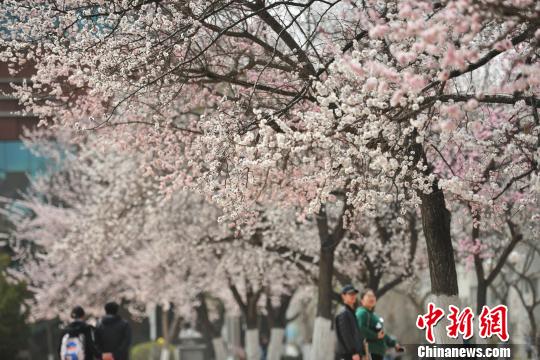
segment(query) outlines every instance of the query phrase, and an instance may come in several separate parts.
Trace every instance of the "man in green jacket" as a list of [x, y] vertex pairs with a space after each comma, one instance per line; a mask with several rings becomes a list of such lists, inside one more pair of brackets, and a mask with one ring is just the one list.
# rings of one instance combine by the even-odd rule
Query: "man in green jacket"
[[385, 334], [383, 327], [383, 319], [376, 314], [374, 310], [376, 303], [376, 297], [374, 291], [370, 289], [366, 289], [361, 295], [360, 301], [362, 306], [358, 307], [356, 311], [356, 318], [362, 335], [367, 341], [372, 360], [381, 360], [383, 359], [387, 349], [393, 347], [398, 351], [402, 351], [403, 348], [398, 343], [395, 338]]

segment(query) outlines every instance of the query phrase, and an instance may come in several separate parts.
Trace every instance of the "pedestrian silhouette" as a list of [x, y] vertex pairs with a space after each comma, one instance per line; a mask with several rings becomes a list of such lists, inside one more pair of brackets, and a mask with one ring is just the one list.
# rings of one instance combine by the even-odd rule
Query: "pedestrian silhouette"
[[74, 320], [64, 328], [61, 333], [61, 340], [59, 346], [59, 352], [61, 360], [93, 360], [97, 357], [99, 357], [99, 352], [96, 347], [94, 336], [94, 328], [85, 322], [85, 310], [80, 306], [75, 306], [71, 312], [71, 318]]
[[131, 328], [127, 321], [121, 318], [118, 314], [120, 306], [114, 302], [110, 302], [105, 305], [106, 315], [101, 319], [96, 329], [96, 341], [98, 348], [102, 354], [102, 360], [129, 360], [129, 348], [131, 344]]

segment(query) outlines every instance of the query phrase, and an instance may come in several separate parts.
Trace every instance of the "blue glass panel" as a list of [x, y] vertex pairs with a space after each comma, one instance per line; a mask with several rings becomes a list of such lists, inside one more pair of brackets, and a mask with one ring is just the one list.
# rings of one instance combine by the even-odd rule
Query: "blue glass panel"
[[24, 172], [31, 176], [32, 176], [44, 171], [47, 165], [47, 159], [35, 155], [27, 148], [24, 145], [21, 141], [4, 141], [0, 143], [0, 175], [11, 172]]
[[4, 147], [5, 143], [4, 142], [0, 142], [0, 177], [5, 177], [6, 169], [7, 166], [5, 158], [6, 157], [5, 154], [6, 153]]
[[7, 166], [7, 170], [10, 172], [25, 172], [30, 171], [30, 151], [23, 146], [22, 142], [18, 141], [13, 141], [11, 142], [6, 142]]

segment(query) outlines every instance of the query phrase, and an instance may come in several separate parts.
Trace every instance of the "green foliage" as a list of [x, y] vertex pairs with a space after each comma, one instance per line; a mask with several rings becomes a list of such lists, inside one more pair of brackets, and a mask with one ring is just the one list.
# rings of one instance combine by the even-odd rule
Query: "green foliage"
[[[144, 343], [141, 343], [134, 346], [131, 350], [131, 360], [159, 360], [162, 346], [156, 342], [148, 342]], [[170, 358], [173, 358], [174, 346], [169, 345], [170, 354]]]
[[19, 351], [27, 347], [27, 341], [29, 334], [29, 329], [26, 323], [27, 313], [24, 309], [23, 303], [28, 294], [25, 284], [21, 283], [14, 284], [8, 283], [4, 272], [9, 264], [10, 260], [6, 254], [0, 253], [0, 354], [7, 359], [15, 359]]

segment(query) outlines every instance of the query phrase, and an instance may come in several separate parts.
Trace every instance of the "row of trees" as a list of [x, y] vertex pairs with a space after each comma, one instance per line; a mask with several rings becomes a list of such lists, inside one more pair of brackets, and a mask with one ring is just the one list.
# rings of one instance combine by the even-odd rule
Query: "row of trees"
[[[217, 246], [241, 246], [250, 255], [259, 247], [279, 255], [276, 261], [289, 264], [288, 257], [311, 256], [318, 293], [317, 319], [313, 337], [315, 359], [326, 359], [324, 340], [330, 337], [333, 280], [340, 272], [340, 252], [363, 256], [361, 265], [379, 276], [369, 280], [383, 289], [381, 264], [368, 262], [369, 247], [388, 251], [394, 238], [425, 245], [434, 301], [441, 305], [457, 301], [458, 289], [452, 234], [474, 261], [479, 280], [478, 297], [481, 302], [515, 244], [525, 237], [534, 237], [538, 218], [540, 121], [538, 114], [540, 17], [535, 1], [432, 0], [386, 1], [275, 1], [271, 0], [191, 1], [129, 0], [100, 1], [76, 0], [67, 1], [26, 0], [5, 2], [2, 11], [8, 32], [4, 35], [2, 58], [17, 67], [32, 61], [38, 74], [17, 90], [28, 108], [53, 129], [68, 128], [93, 134], [92, 149], [106, 149], [133, 160], [142, 177], [169, 200], [186, 192], [199, 194], [205, 206], [216, 207], [223, 224], [233, 224], [217, 236], [204, 236]], [[316, 241], [296, 235], [298, 228], [291, 224], [291, 235], [283, 245], [272, 237], [272, 226], [289, 229], [289, 225], [266, 225], [269, 209], [279, 209], [286, 220], [313, 221]], [[171, 254], [176, 246], [191, 252], [195, 246], [177, 239], [159, 247]], [[489, 270], [485, 260], [493, 246], [504, 251], [491, 254], [498, 265]], [[103, 201], [108, 201], [109, 183], [95, 189]], [[145, 222], [121, 224], [138, 235]], [[136, 192], [135, 183], [125, 176], [125, 192]], [[413, 270], [407, 266], [394, 280], [397, 284]], [[401, 261], [415, 260], [414, 252], [402, 253]], [[127, 246], [121, 253], [130, 257], [137, 247]], [[140, 216], [156, 201], [147, 198]], [[118, 242], [102, 241], [103, 250]], [[97, 214], [112, 223], [108, 212]], [[110, 226], [101, 229], [109, 235]]]
[[[270, 357], [277, 360], [283, 350], [283, 338], [288, 306], [295, 291], [307, 292], [317, 284], [317, 266], [320, 261], [317, 238], [319, 230], [315, 219], [299, 220], [295, 211], [269, 206], [259, 206], [257, 216], [240, 225], [219, 222], [222, 211], [199, 195], [189, 191], [178, 192], [168, 196], [160, 195], [157, 182], [143, 174], [140, 157], [127, 157], [108, 149], [99, 149], [93, 135], [84, 139], [41, 131], [31, 135], [28, 144], [46, 158], [59, 160], [48, 175], [36, 179], [24, 200], [18, 203], [22, 213], [11, 212], [11, 219], [18, 227], [12, 234], [12, 244], [23, 266], [11, 275], [29, 282], [34, 293], [32, 315], [36, 319], [67, 315], [65, 309], [77, 303], [98, 314], [103, 298], [121, 298], [129, 302], [131, 312], [142, 315], [149, 304], [156, 304], [165, 308], [174, 307], [175, 318], [170, 323], [167, 341], [172, 341], [181, 320], [198, 321], [204, 334], [220, 338], [222, 320], [219, 314], [209, 314], [205, 299], [210, 295], [223, 300], [226, 309], [240, 313], [247, 323], [246, 350], [249, 359], [259, 357], [258, 317], [263, 313], [268, 316], [272, 330]], [[418, 272], [426, 261], [416, 261], [419, 231], [413, 215], [406, 224], [397, 223], [392, 207], [385, 209], [381, 206], [378, 217], [367, 218], [344, 236], [342, 249], [336, 252], [336, 265], [330, 278], [336, 277], [342, 284], [352, 282], [363, 283], [374, 288], [381, 296]], [[342, 217], [343, 202], [337, 201], [327, 206], [327, 217], [330, 228], [335, 228]], [[216, 351], [224, 356], [222, 342], [214, 339]], [[328, 302], [339, 299], [332, 285]]]

